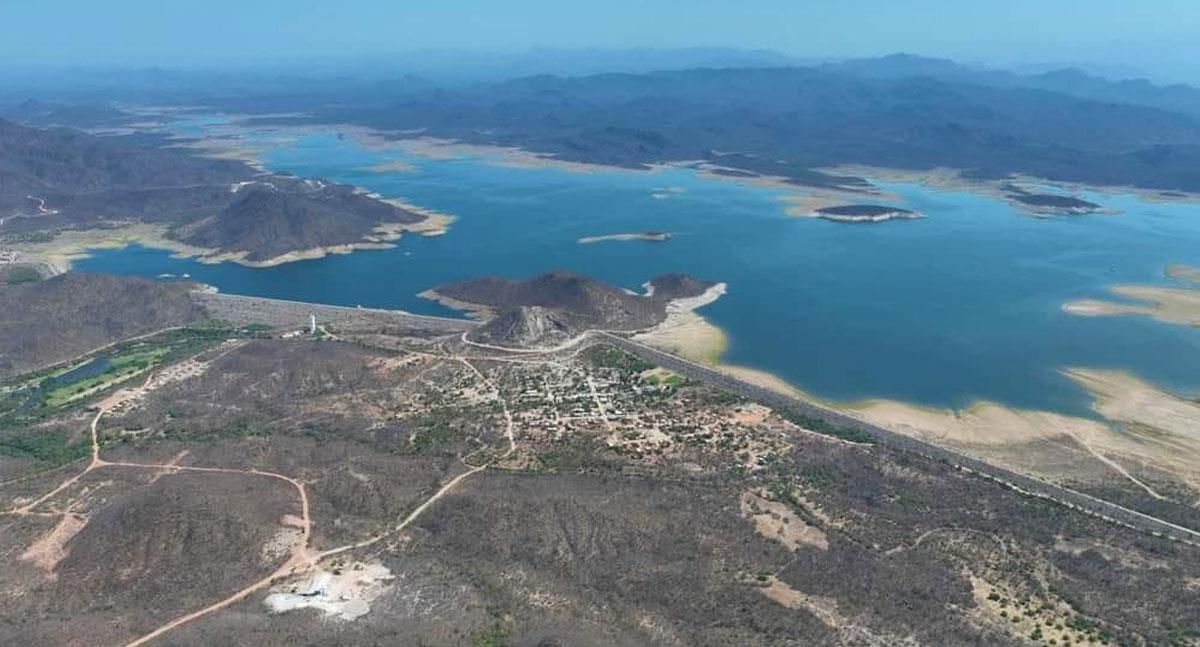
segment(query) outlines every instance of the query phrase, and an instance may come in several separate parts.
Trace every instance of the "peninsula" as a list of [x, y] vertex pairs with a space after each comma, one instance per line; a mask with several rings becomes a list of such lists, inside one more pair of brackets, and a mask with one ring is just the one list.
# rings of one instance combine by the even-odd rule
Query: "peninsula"
[[650, 281], [645, 294], [640, 295], [585, 276], [563, 271], [555, 271], [524, 280], [489, 277], [467, 280], [438, 287], [423, 295], [450, 307], [471, 312], [486, 322], [470, 333], [473, 340], [509, 347], [535, 347], [559, 344], [592, 330], [633, 332], [652, 328], [667, 319], [670, 304], [676, 301], [699, 297], [718, 284], [702, 281], [680, 274], [663, 275]]
[[314, 178], [260, 172], [243, 161], [203, 157], [194, 151], [166, 147], [162, 141], [134, 137], [98, 136], [65, 129], [42, 130], [0, 120], [0, 166], [6, 178], [0, 185], [0, 244], [25, 244], [27, 253], [53, 252], [55, 238], [64, 232], [103, 231], [95, 243], [111, 241], [110, 231], [146, 224], [137, 240], [149, 246], [163, 247], [209, 262], [229, 260], [252, 266], [263, 266], [355, 250], [387, 248], [405, 230], [433, 235], [444, 231], [450, 217], [370, 195], [354, 187]]

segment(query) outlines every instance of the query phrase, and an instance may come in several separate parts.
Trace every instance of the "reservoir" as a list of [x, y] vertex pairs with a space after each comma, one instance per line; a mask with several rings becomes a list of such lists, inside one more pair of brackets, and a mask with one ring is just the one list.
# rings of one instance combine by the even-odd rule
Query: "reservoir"
[[[1063, 303], [1079, 299], [1115, 299], [1107, 289], [1118, 283], [1182, 285], [1164, 276], [1164, 267], [1177, 262], [1200, 267], [1200, 204], [1152, 203], [1133, 195], [1086, 192], [1082, 197], [1121, 214], [1033, 218], [992, 196], [880, 181], [876, 186], [903, 199], [896, 205], [925, 214], [925, 219], [855, 224], [786, 215], [782, 190], [704, 178], [691, 169], [580, 172], [555, 168], [518, 168], [475, 157], [437, 159], [386, 151], [333, 132], [307, 132], [285, 139], [243, 134], [263, 149], [262, 160], [269, 169], [342, 182], [458, 217], [444, 237], [405, 236], [393, 250], [360, 252], [256, 270], [231, 263], [206, 265], [140, 246], [99, 251], [75, 265], [79, 270], [150, 277], [188, 274], [225, 292], [345, 305], [402, 309], [423, 314], [459, 316], [416, 295], [439, 284], [479, 275], [526, 277], [553, 269], [571, 269], [634, 290], [656, 275], [675, 271], [728, 284], [728, 294], [700, 312], [729, 336], [723, 362], [769, 371], [817, 397], [843, 402], [882, 397], [933, 406], [961, 407], [981, 398], [1015, 406], [1089, 415], [1088, 394], [1058, 372], [1064, 367], [1119, 368], [1186, 395], [1200, 389], [1200, 329], [1161, 323], [1146, 317], [1079, 317], [1062, 311]], [[579, 245], [580, 238], [644, 231], [670, 232], [669, 241], [616, 240]], [[396, 169], [382, 172], [369, 167], [397, 161]]]

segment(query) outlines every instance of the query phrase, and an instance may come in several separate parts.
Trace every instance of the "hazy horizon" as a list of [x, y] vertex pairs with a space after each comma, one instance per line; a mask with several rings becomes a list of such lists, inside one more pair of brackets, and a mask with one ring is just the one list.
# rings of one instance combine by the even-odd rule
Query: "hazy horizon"
[[349, 0], [337, 5], [269, 0], [251, 4], [220, 0], [185, 6], [141, 0], [117, 0], [102, 4], [71, 0], [52, 0], [34, 6], [0, 6], [0, 58], [7, 69], [43, 70], [67, 67], [198, 69], [341, 63], [358, 60], [385, 60], [419, 71], [423, 57], [453, 53], [484, 60], [492, 53], [505, 60], [535, 54], [540, 50], [606, 51], [703, 49], [762, 50], [799, 60], [871, 57], [903, 52], [998, 68], [1031, 69], [1072, 66], [1111, 71], [1112, 76], [1145, 76], [1160, 81], [1200, 82], [1200, 72], [1186, 61], [1200, 59], [1200, 6], [1179, 0], [1153, 0], [1135, 5], [1118, 0], [1047, 3], [1028, 1], [964, 3], [939, 0], [899, 3], [871, 0], [790, 3], [777, 0], [751, 0], [740, 3], [618, 0], [599, 6], [579, 6], [535, 0], [516, 0], [500, 6], [475, 0], [427, 5], [398, 5], [374, 0]]

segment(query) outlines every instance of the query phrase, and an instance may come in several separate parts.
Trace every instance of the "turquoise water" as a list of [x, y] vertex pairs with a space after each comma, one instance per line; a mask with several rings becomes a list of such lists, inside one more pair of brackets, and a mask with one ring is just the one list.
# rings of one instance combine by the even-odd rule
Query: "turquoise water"
[[[428, 314], [454, 314], [415, 295], [447, 281], [487, 274], [523, 277], [558, 268], [585, 273], [633, 289], [659, 273], [680, 272], [729, 284], [728, 294], [701, 312], [731, 337], [724, 361], [769, 371], [818, 396], [845, 401], [878, 396], [937, 406], [963, 406], [980, 397], [1019, 406], [1085, 414], [1088, 396], [1057, 371], [1068, 366], [1127, 369], [1154, 382], [1186, 393], [1200, 388], [1200, 330], [1164, 324], [1143, 317], [1083, 318], [1061, 312], [1063, 302], [1083, 298], [1109, 298], [1107, 286], [1119, 283], [1171, 283], [1161, 274], [1168, 263], [1200, 264], [1200, 204], [1151, 204], [1129, 195], [1088, 194], [1085, 198], [1123, 211], [1123, 215], [1041, 219], [1022, 216], [1000, 200], [966, 193], [939, 192], [913, 184], [879, 183], [929, 218], [859, 226], [786, 216], [778, 191], [698, 178], [692, 171], [574, 173], [557, 169], [504, 168], [478, 159], [434, 160], [410, 157], [415, 171], [379, 174], [363, 168], [399, 156], [372, 150], [331, 134], [311, 134], [274, 146], [264, 157], [268, 168], [341, 181], [458, 216], [447, 235], [437, 238], [405, 237], [396, 249], [331, 257], [265, 269], [173, 259], [165, 252], [138, 247], [100, 251], [77, 267], [89, 271], [148, 276], [185, 273], [228, 292], [351, 305], [397, 308]], [[579, 237], [648, 230], [676, 232], [667, 243], [613, 242], [579, 245]], [[667, 200], [652, 196], [674, 186]]]

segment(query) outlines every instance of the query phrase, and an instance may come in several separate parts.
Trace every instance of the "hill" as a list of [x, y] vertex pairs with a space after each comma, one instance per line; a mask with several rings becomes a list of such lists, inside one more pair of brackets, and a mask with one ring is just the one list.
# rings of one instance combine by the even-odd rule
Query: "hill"
[[241, 254], [250, 261], [262, 261], [298, 251], [365, 243], [370, 244], [395, 235], [396, 226], [418, 224], [430, 216], [371, 197], [349, 186], [276, 174], [262, 174], [242, 162], [207, 158], [176, 148], [165, 148], [153, 138], [103, 137], [67, 129], [36, 129], [0, 120], [0, 237], [50, 234], [65, 229], [87, 229], [139, 221], [162, 224], [176, 240], [218, 254]]
[[[129, 644], [145, 636], [170, 645], [291, 645], [773, 645], [1184, 645], [1200, 628], [1200, 549], [993, 481], [947, 460], [847, 435], [834, 423], [751, 402], [738, 394], [674, 375], [606, 344], [561, 353], [500, 355], [462, 345], [457, 333], [435, 336], [365, 323], [338, 327], [338, 338], [249, 338], [246, 330], [212, 328], [176, 347], [126, 383], [57, 406], [21, 413], [22, 399], [0, 398], [0, 508], [6, 512], [0, 547], [12, 559], [0, 573], [0, 644]], [[1194, 491], [1179, 484], [1178, 503], [1151, 500], [1156, 516], [1173, 509], [1182, 524], [1195, 526]], [[1127, 480], [1102, 469], [1087, 481], [1113, 495], [1149, 498]]]
[[698, 296], [713, 285], [684, 275], [675, 274], [662, 276], [650, 281], [650, 295], [639, 295], [585, 276], [562, 271], [557, 271], [522, 280], [488, 277], [467, 280], [435, 288], [430, 295], [452, 307], [485, 312], [489, 321], [471, 333], [478, 341], [519, 346], [533, 346], [563, 341], [576, 336], [587, 330], [638, 330], [651, 327], [665, 320], [667, 305], [673, 300]]
[[39, 282], [24, 282], [12, 285], [0, 283], [0, 375], [66, 360], [105, 344], [169, 327], [202, 321], [206, 318], [203, 309], [193, 303], [190, 296], [191, 284], [158, 282], [141, 279], [72, 273], [67, 273]]
[[798, 183], [831, 184], [839, 182], [813, 172], [814, 168], [853, 164], [921, 170], [943, 167], [961, 169], [973, 176], [996, 179], [1018, 172], [1056, 180], [1108, 185], [1133, 185], [1153, 189], [1200, 190], [1200, 122], [1193, 115], [1163, 109], [1164, 102], [1117, 102], [1099, 91], [1046, 90], [1035, 81], [1002, 83], [964, 72], [956, 75], [948, 64], [914, 64], [892, 61], [890, 73], [867, 73], [863, 67], [704, 69], [638, 74], [604, 74], [575, 78], [537, 76], [455, 90], [418, 91], [384, 99], [365, 95], [338, 102], [313, 102], [308, 121], [357, 124], [494, 145], [520, 147], [573, 161], [636, 167], [676, 160], [705, 160], [747, 171], [786, 177]]
[[424, 216], [374, 199], [348, 186], [317, 182], [263, 183], [242, 188], [236, 192], [234, 201], [216, 215], [187, 224], [176, 232], [178, 239], [191, 245], [213, 249], [247, 251], [246, 260], [262, 261], [298, 250], [358, 243], [383, 224], [414, 224], [425, 220]]

